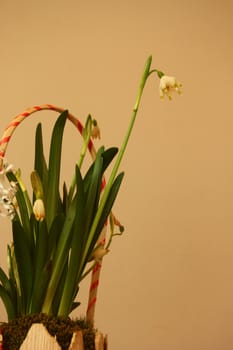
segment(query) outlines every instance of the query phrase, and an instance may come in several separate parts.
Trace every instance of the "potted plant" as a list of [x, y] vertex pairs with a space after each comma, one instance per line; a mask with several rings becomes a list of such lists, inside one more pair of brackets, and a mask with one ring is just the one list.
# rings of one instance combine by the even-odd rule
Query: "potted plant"
[[[98, 277], [103, 257], [108, 252], [114, 236], [122, 234], [123, 227], [113, 214], [112, 209], [124, 175], [119, 169], [138, 111], [143, 91], [147, 80], [155, 72], [160, 79], [159, 92], [161, 97], [167, 95], [170, 100], [172, 91], [180, 92], [181, 84], [173, 77], [166, 76], [161, 71], [151, 68], [152, 59], [151, 55], [146, 62], [129, 126], [119, 151], [115, 146], [108, 149], [101, 147], [96, 152], [92, 139], [99, 136], [99, 128], [96, 121], [89, 115], [84, 125], [67, 110], [51, 105], [35, 106], [16, 116], [4, 131], [0, 144], [0, 215], [9, 216], [12, 222], [12, 231], [13, 243], [7, 246], [8, 272], [0, 268], [0, 296], [4, 304], [8, 317], [8, 322], [1, 325], [3, 350], [26, 349], [35, 349], [39, 342], [38, 333], [43, 339], [43, 349], [84, 349], [107, 349], [107, 341], [94, 327], [94, 308], [98, 283]], [[35, 156], [34, 167], [31, 175], [32, 193], [31, 197], [24, 184], [20, 170], [15, 170], [5, 159], [7, 146], [17, 126], [33, 113], [46, 109], [60, 113], [53, 129], [48, 160], [44, 153], [42, 125], [38, 124], [35, 134]], [[71, 121], [84, 138], [79, 158], [74, 168], [74, 176], [69, 187], [65, 183], [61, 189], [60, 173], [63, 133], [67, 120]], [[77, 300], [80, 283], [90, 272], [92, 276], [87, 316], [85, 320], [73, 320], [68, 316], [80, 304]], [[85, 173], [82, 168], [83, 161], [88, 150], [94, 159]], [[115, 162], [107, 182], [104, 173], [112, 162]], [[51, 335], [49, 339], [42, 327], [37, 328], [38, 323], [42, 323]]]

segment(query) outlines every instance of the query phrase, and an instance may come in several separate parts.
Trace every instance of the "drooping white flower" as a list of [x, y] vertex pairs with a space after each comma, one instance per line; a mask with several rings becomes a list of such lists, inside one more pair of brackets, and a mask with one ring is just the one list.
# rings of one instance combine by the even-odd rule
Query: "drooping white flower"
[[45, 210], [44, 203], [42, 199], [39, 198], [35, 200], [33, 207], [33, 212], [37, 221], [43, 221], [45, 217]]
[[164, 98], [164, 97], [166, 94], [171, 101], [172, 97], [172, 95], [171, 97], [172, 92], [176, 92], [179, 94], [181, 94], [181, 89], [180, 89], [182, 85], [181, 83], [177, 81], [175, 77], [163, 75], [160, 80], [159, 90], [160, 98]]

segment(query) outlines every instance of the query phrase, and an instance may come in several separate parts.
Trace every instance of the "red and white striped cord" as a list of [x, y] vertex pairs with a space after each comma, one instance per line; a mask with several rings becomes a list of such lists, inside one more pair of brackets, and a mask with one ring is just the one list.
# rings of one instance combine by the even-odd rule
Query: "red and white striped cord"
[[[21, 122], [32, 114], [39, 111], [45, 110], [49, 110], [61, 113], [65, 110], [64, 109], [50, 104], [46, 104], [46, 105], [35, 106], [31, 108], [29, 108], [22, 113], [14, 117], [12, 121], [6, 128], [0, 141], [0, 155], [1, 159], [0, 168], [1, 170], [3, 158], [5, 157], [6, 150], [9, 142], [16, 128]], [[83, 126], [81, 122], [74, 116], [70, 113], [68, 113], [68, 118], [76, 127], [80, 133], [81, 135], [83, 131]], [[95, 159], [96, 153], [93, 143], [90, 139], [88, 146], [88, 148], [93, 158], [94, 159]]]
[[3, 337], [2, 330], [0, 327], [0, 350], [3, 350]]

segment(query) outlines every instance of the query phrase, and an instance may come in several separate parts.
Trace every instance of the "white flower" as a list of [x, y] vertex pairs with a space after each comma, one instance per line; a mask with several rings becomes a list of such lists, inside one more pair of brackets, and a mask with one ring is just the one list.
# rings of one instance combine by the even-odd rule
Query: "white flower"
[[7, 163], [4, 163], [2, 170], [0, 172], [0, 215], [3, 216], [10, 216], [11, 220], [14, 216], [15, 211], [15, 207], [13, 203], [14, 198], [17, 191], [17, 185], [16, 183], [12, 181], [10, 182], [6, 176], [7, 172], [12, 171], [12, 165], [8, 165]]
[[181, 90], [180, 89], [182, 85], [182, 84], [177, 81], [175, 77], [163, 75], [160, 80], [159, 93], [161, 98], [165, 98], [164, 97], [166, 94], [170, 100], [172, 99], [171, 94], [171, 93], [175, 91], [176, 92], [179, 94], [181, 94]]
[[36, 199], [35, 203], [34, 201], [33, 212], [37, 221], [43, 221], [45, 217], [45, 210], [44, 203], [42, 199]]

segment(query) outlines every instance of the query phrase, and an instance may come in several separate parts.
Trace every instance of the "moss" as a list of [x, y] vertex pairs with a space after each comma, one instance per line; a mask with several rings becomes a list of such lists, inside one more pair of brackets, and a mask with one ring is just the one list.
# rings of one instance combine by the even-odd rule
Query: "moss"
[[13, 320], [8, 323], [3, 323], [1, 326], [4, 342], [4, 350], [18, 350], [20, 347], [28, 332], [28, 331], [33, 323], [42, 323], [47, 329], [50, 334], [57, 337], [57, 341], [62, 348], [62, 350], [68, 350], [72, 335], [74, 331], [82, 329], [83, 333], [85, 350], [95, 350], [94, 340], [95, 336], [95, 331], [86, 321], [82, 319], [72, 320], [66, 317], [54, 317], [43, 314], [35, 314], [33, 315], [26, 315], [22, 317], [17, 318]]

